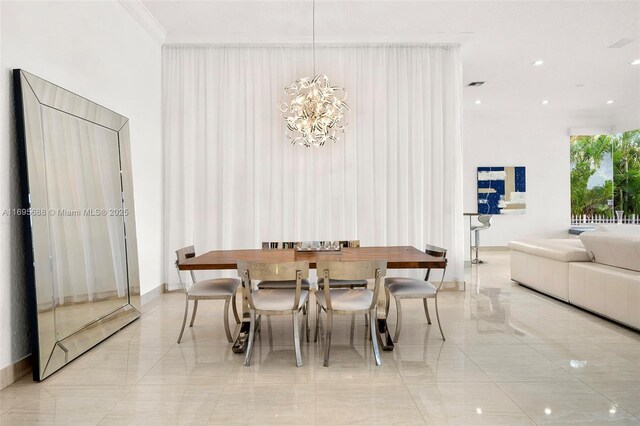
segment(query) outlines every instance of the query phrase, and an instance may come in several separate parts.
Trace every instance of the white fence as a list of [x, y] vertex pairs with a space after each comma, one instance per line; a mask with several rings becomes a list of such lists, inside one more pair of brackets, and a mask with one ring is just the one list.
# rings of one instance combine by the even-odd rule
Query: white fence
[[616, 218], [608, 217], [601, 215], [571, 215], [571, 225], [592, 224], [615, 224], [619, 223], [624, 224], [636, 224], [640, 225], [640, 218], [636, 214], [632, 214], [628, 217], [622, 217], [620, 220]]

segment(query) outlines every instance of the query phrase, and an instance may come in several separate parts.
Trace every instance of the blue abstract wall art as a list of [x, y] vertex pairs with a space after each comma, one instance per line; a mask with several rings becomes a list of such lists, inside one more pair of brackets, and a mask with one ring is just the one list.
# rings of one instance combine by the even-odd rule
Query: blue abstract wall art
[[477, 200], [478, 206], [476, 211], [480, 214], [524, 214], [526, 210], [526, 174], [525, 167], [478, 167], [477, 172]]

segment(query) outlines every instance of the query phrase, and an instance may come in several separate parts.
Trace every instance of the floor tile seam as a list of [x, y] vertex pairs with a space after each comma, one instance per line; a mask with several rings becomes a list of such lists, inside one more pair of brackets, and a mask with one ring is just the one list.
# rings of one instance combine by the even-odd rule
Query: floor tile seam
[[531, 343], [526, 343], [525, 341], [526, 346], [527, 346], [535, 352], [539, 354], [552, 363], [560, 368], [564, 371], [572, 375], [570, 376], [578, 378], [572, 374], [564, 368], [563, 367], [560, 363], [555, 361], [540, 351], [533, 347]]
[[[122, 400], [122, 399], [117, 403], [100, 418], [96, 423], [96, 425], [98, 425], [102, 423], [108, 416], [117, 406]], [[123, 397], [124, 399], [124, 396]]]
[[459, 348], [476, 366], [488, 379], [491, 383], [499, 389], [502, 394], [506, 396], [521, 412], [535, 424], [538, 425], [521, 406], [517, 404], [515, 400], [503, 390], [495, 380], [479, 365], [460, 348]]
[[151, 367], [147, 369], [147, 371], [131, 386], [135, 386], [139, 385], [142, 380], [160, 363], [175, 344], [174, 344], [170, 346], [169, 346], [164, 354], [160, 357], [158, 359]]
[[212, 404], [212, 407], [208, 413], [207, 418], [207, 423], [211, 423], [211, 418], [214, 412], [218, 409], [218, 405], [222, 397], [222, 396], [226, 390], [229, 383], [229, 378], [227, 378], [227, 380], [224, 385], [223, 385], [221, 390], [218, 394], [217, 398], [214, 404]]
[[16, 401], [12, 404], [2, 411], [0, 411], [0, 417], [7, 413], [13, 408], [24, 401], [28, 398], [30, 397], [26, 396], [22, 396]]
[[[427, 420], [424, 416], [413, 394], [409, 388], [408, 384], [404, 381], [404, 377], [401, 375], [404, 386], [407, 391], [412, 399], [413, 402], [422, 420], [425, 425], [428, 425]], [[437, 385], [437, 384], [438, 383], [434, 384]]]
[[631, 413], [631, 412], [608, 397], [606, 395], [599, 391], [588, 383], [583, 381], [579, 379], [581, 383], [582, 383], [590, 389], [600, 395], [607, 400], [612, 404], [623, 409], [627, 414], [633, 417], [633, 418], [640, 419], [640, 416], [635, 415]]
[[[581, 382], [588, 386], [589, 386], [588, 383], [581, 379], [580, 376], [576, 375], [572, 373], [572, 370], [568, 370], [561, 365], [560, 362], [555, 361], [547, 356], [543, 353], [539, 351], [530, 344], [527, 344], [530, 348], [541, 355], [566, 372]], [[609, 365], [624, 365], [628, 364], [633, 365], [635, 364], [631, 362], [626, 362], [624, 363], [620, 363], [606, 364]]]
[[315, 370], [316, 368], [314, 364], [314, 380], [313, 384], [314, 394], [314, 424], [318, 426], [318, 404], [317, 400], [318, 394], [318, 383], [316, 379], [316, 372]]
[[523, 383], [521, 382], [498, 382], [492, 381], [497, 388], [511, 401], [513, 402], [516, 407], [518, 407], [525, 416], [530, 419], [533, 424], [538, 425], [538, 424], [521, 406], [503, 389], [500, 385], [500, 383]]

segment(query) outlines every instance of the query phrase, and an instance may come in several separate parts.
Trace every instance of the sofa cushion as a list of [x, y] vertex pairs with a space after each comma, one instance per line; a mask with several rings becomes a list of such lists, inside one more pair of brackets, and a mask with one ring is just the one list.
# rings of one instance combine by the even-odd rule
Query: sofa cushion
[[595, 226], [595, 232], [602, 232], [619, 234], [632, 235], [640, 236], [640, 225], [634, 224], [600, 224]]
[[543, 239], [541, 240], [523, 240], [511, 241], [507, 244], [509, 249], [560, 261], [569, 262], [580, 261], [585, 262], [591, 260], [579, 239]]
[[591, 260], [597, 263], [636, 271], [640, 271], [640, 236], [627, 235], [602, 232], [603, 233], [596, 232], [594, 233], [584, 233], [579, 236]]

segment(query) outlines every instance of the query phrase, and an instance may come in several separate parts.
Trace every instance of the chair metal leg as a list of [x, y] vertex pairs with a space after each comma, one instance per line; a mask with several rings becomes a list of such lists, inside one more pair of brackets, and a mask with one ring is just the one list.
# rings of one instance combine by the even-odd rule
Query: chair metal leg
[[329, 367], [330, 346], [331, 342], [332, 324], [332, 320], [333, 314], [331, 310], [327, 310], [327, 323], [325, 335], [325, 351], [324, 366]]
[[396, 298], [397, 317], [396, 324], [395, 334], [394, 335], [393, 342], [397, 344], [399, 337], [401, 331], [402, 323], [402, 313], [400, 299]]
[[317, 304], [316, 314], [315, 333], [314, 338], [314, 342], [317, 342], [318, 340], [319, 329], [320, 323], [321, 308], [319, 304]]
[[429, 325], [430, 323], [431, 325], [431, 320], [429, 311], [428, 307], [427, 298], [424, 298], [423, 301], [424, 308], [426, 316]]
[[302, 361], [300, 345], [300, 334], [299, 330], [298, 311], [294, 311], [292, 315], [293, 320], [294, 348], [295, 350], [296, 364], [297, 368], [302, 366]]
[[187, 294], [185, 297], [185, 309], [183, 321], [182, 326], [177, 342], [178, 344], [181, 343], [181, 342], [186, 324], [188, 313], [188, 302], [189, 300]]
[[310, 314], [308, 304], [308, 299], [306, 303], [306, 307], [304, 317], [304, 326], [307, 344], [310, 340], [310, 335], [309, 320], [309, 316]]
[[231, 300], [233, 312], [236, 324], [240, 324], [241, 322], [237, 309], [236, 296], [237, 292], [235, 293], [234, 293]]
[[438, 323], [438, 325], [444, 342], [445, 341], [446, 341], [441, 325], [441, 321], [439, 316], [438, 307], [438, 300], [437, 295], [436, 293], [435, 302], [436, 315]]
[[389, 318], [388, 317], [390, 306], [390, 294], [389, 290], [385, 287], [385, 293], [386, 297], [385, 304], [385, 318]]
[[256, 319], [256, 315], [255, 310], [250, 310], [250, 328], [245, 356], [245, 366], [250, 366], [252, 353], [254, 342], [255, 337]]
[[232, 344], [233, 340], [230, 330], [229, 323], [229, 309], [230, 299], [229, 297], [225, 298], [224, 312], [223, 319], [225, 332], [228, 342]]
[[370, 322], [371, 339], [372, 343], [374, 356], [376, 365], [380, 366], [382, 363], [378, 344], [377, 329], [376, 323], [377, 321], [376, 309], [372, 309], [370, 315], [369, 314]]
[[190, 323], [189, 327], [193, 327], [197, 311], [198, 305], [198, 299], [195, 299], [194, 302], [194, 306]]

